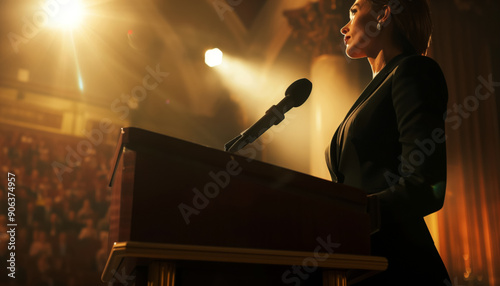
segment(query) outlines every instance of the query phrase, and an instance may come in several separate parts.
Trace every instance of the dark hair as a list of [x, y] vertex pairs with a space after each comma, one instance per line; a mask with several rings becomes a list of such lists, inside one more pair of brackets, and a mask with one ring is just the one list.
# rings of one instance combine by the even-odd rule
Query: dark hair
[[426, 55], [431, 41], [432, 27], [432, 21], [430, 15], [430, 10], [426, 0], [370, 0], [373, 11], [381, 11], [385, 5], [391, 6], [391, 15], [394, 26], [396, 40], [400, 43], [405, 52], [414, 52], [421, 55]]

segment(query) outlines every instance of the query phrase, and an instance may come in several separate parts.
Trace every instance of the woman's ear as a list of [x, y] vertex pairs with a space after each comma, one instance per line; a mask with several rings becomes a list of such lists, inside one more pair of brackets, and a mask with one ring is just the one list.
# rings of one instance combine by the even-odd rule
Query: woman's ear
[[377, 19], [378, 22], [383, 24], [384, 26], [390, 23], [391, 17], [391, 8], [389, 5], [385, 5], [382, 9], [378, 14]]

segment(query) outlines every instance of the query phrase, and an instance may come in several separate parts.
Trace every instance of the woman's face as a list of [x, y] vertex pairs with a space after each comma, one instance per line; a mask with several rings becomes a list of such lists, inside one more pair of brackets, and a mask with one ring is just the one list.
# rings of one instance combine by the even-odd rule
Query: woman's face
[[356, 0], [350, 9], [350, 20], [341, 30], [341, 32], [344, 36], [344, 43], [346, 46], [346, 53], [348, 57], [355, 59], [367, 57], [374, 52], [376, 52], [374, 48], [374, 44], [376, 37], [380, 32], [376, 27], [377, 25], [376, 13], [372, 11], [372, 6], [370, 0]]

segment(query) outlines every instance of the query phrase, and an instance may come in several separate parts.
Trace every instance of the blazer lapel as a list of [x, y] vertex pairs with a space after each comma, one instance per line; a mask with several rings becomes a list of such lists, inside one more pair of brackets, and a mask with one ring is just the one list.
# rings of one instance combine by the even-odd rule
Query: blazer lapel
[[351, 108], [344, 119], [345, 121], [353, 111], [361, 104], [368, 99], [371, 94], [380, 86], [391, 72], [398, 66], [400, 61], [404, 58], [408, 56], [407, 54], [401, 54], [392, 59], [375, 77], [368, 85], [363, 91]]
[[344, 178], [342, 174], [338, 171], [342, 149], [337, 149], [342, 147], [337, 145], [338, 136], [343, 136], [344, 128], [343, 130], [344, 123], [354, 110], [369, 98], [385, 80], [390, 73], [399, 65], [400, 61], [408, 56], [408, 54], [401, 54], [392, 59], [366, 87], [350, 109], [334, 135], [331, 143], [328, 147], [326, 151], [327, 160], [327, 164], [333, 181], [342, 183]]

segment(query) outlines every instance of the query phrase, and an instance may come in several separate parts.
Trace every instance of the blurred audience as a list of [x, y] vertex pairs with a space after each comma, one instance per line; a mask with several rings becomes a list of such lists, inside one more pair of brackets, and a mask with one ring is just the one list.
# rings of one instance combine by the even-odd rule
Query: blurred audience
[[[60, 182], [53, 166], [53, 162], [66, 163], [67, 148], [75, 149], [82, 138], [78, 138], [35, 131], [2, 129], [0, 139], [0, 171], [5, 175], [0, 176], [0, 223], [0, 255], [3, 260], [8, 254], [6, 245], [8, 237], [3, 235], [7, 217], [8, 182], [6, 174], [10, 172], [16, 175], [16, 206], [15, 219], [17, 224], [16, 257], [17, 274], [15, 285], [105, 285], [99, 280], [108, 255], [107, 244], [107, 236], [109, 228], [108, 215], [111, 193], [107, 186], [108, 165], [115, 146], [103, 144], [97, 146], [77, 164], [73, 165], [70, 172], [65, 172]], [[1, 285], [7, 281], [0, 280]]]
[[30, 256], [35, 257], [42, 256], [40, 255], [52, 256], [52, 247], [48, 241], [46, 232], [41, 230], [35, 230], [33, 233], [33, 241], [30, 247], [29, 254]]

